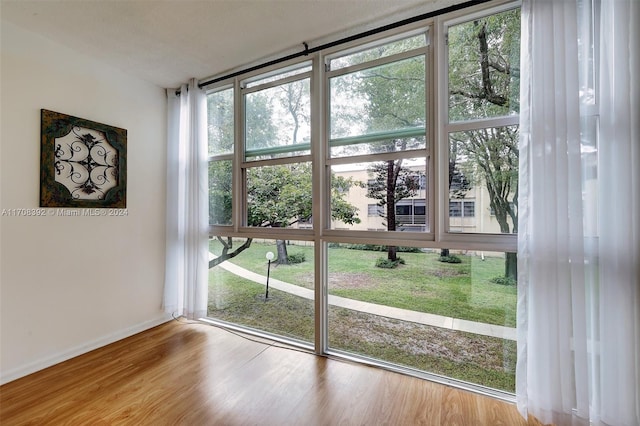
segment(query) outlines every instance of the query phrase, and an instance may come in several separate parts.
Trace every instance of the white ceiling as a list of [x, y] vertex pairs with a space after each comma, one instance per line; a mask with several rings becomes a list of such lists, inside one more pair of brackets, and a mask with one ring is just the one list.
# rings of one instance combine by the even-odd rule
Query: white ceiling
[[307, 41], [310, 47], [348, 35], [452, 4], [451, 0], [163, 0], [1, 0], [0, 18], [32, 31], [39, 33], [84, 54], [95, 56], [134, 75], [163, 87], [176, 87], [194, 77], [200, 79], [216, 75], [267, 58], [304, 49], [301, 42]]

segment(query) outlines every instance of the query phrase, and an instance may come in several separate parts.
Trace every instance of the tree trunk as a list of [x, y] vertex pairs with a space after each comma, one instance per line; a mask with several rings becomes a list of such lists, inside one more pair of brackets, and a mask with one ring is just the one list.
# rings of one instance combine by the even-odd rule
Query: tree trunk
[[450, 254], [449, 249], [441, 249], [440, 256], [443, 257], [449, 257]]
[[395, 246], [388, 246], [388, 251], [387, 249], [388, 255], [388, 259], [395, 262], [397, 259], [397, 247]]
[[278, 265], [289, 264], [288, 257], [287, 249], [285, 240], [278, 240], [276, 241], [277, 249], [277, 263]]
[[506, 253], [505, 264], [505, 277], [512, 278], [517, 281], [517, 253]]
[[[387, 180], [386, 197], [387, 219], [387, 231], [396, 231], [395, 201], [396, 177], [397, 176], [396, 169], [396, 165], [394, 160], [389, 160], [387, 163], [387, 174], [386, 172]], [[388, 246], [388, 259], [395, 262], [397, 259], [396, 250], [396, 246]]]

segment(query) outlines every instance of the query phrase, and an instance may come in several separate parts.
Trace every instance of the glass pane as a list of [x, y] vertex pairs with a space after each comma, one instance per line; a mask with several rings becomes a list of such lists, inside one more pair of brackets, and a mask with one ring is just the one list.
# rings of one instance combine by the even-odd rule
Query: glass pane
[[354, 53], [347, 54], [341, 57], [334, 58], [330, 62], [330, 69], [334, 70], [382, 58], [414, 49], [426, 46], [426, 34], [419, 35], [388, 43]]
[[[425, 107], [425, 60], [423, 55], [364, 70], [335, 77], [330, 80], [330, 114], [331, 124], [330, 137], [332, 146], [349, 145], [378, 141], [383, 143], [369, 145], [368, 150], [372, 152], [395, 150], [396, 139], [402, 139], [405, 145], [401, 149], [413, 149], [424, 147]], [[339, 141], [339, 139], [359, 137], [363, 135], [374, 135], [361, 141], [355, 140]], [[402, 134], [408, 130], [409, 134]]]
[[515, 275], [516, 255], [490, 252], [430, 250], [407, 247], [391, 248], [397, 262], [390, 261], [390, 246], [333, 243], [329, 245], [328, 272], [328, 343], [330, 349], [342, 351], [510, 392], [515, 390], [516, 340], [516, 312], [517, 290]]
[[[423, 232], [429, 230], [426, 206], [428, 191], [426, 167], [425, 159], [410, 159], [340, 165], [331, 167], [331, 209], [332, 216], [331, 229], [382, 231], [414, 231]], [[388, 204], [387, 199], [393, 199], [393, 205]]]
[[309, 78], [250, 93], [245, 96], [246, 106], [246, 121], [245, 132], [246, 150], [245, 157], [250, 158], [274, 158], [295, 155], [301, 153], [310, 154], [310, 81]]
[[311, 163], [295, 163], [290, 164], [249, 168], [246, 172], [247, 204], [247, 226], [262, 227], [292, 227], [299, 228], [301, 224], [310, 223], [312, 211], [312, 178]]
[[449, 196], [459, 204], [454, 208], [455, 201], [450, 202], [449, 232], [486, 233], [500, 233], [505, 234], [517, 232], [517, 216], [518, 164], [519, 160], [518, 143], [518, 126], [508, 126], [453, 133], [449, 137]]
[[209, 224], [214, 225], [232, 225], [232, 160], [226, 160], [224, 161], [213, 161], [209, 163], [209, 168], [208, 172], [209, 178]]
[[520, 9], [515, 9], [449, 27], [448, 35], [449, 75], [449, 121], [457, 121], [485, 118], [515, 114], [519, 113]]
[[234, 140], [234, 113], [233, 88], [207, 94], [208, 141], [208, 152], [210, 156], [231, 153], [233, 152]]
[[[310, 343], [314, 341], [314, 243], [299, 241], [231, 239], [227, 237], [214, 237], [210, 242], [210, 259], [208, 305], [208, 316], [220, 320]], [[237, 252], [237, 256], [225, 261], [225, 257]], [[273, 260], [269, 261], [267, 257], [269, 253], [273, 253]]]

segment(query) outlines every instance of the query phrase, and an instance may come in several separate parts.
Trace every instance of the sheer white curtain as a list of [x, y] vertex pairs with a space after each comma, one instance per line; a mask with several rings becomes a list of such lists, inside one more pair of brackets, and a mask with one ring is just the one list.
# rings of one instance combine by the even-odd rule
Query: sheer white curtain
[[532, 414], [545, 423], [575, 424], [640, 425], [640, 179], [639, 42], [640, 2], [633, 0], [523, 0], [522, 19], [520, 190], [519, 197], [518, 357], [516, 388], [519, 409], [523, 415]]
[[208, 210], [206, 126], [206, 97], [195, 80], [191, 80], [188, 86], [183, 84], [178, 94], [175, 90], [167, 90], [168, 102], [167, 183], [166, 261], [164, 303], [165, 312], [178, 316], [184, 315], [189, 318], [198, 318], [206, 316], [207, 304], [208, 250]]

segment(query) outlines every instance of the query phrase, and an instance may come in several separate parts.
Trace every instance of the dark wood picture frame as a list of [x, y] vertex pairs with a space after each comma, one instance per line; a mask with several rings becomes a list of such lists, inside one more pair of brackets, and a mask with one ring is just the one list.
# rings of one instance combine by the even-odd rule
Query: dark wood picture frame
[[127, 164], [126, 159], [127, 130], [120, 128], [60, 113], [41, 109], [41, 165], [40, 188], [40, 207], [114, 208], [126, 208], [126, 199]]

